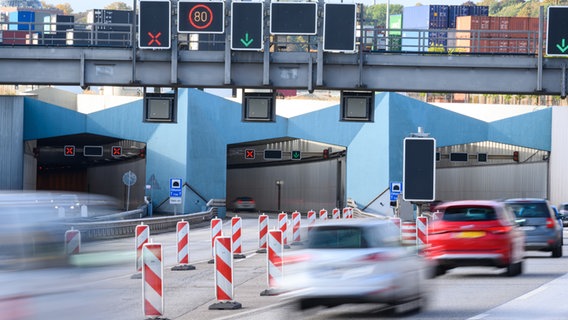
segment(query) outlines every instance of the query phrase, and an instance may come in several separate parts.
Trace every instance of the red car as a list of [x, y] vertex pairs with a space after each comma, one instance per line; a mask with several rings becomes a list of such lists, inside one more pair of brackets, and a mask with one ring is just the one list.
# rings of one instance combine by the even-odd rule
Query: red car
[[524, 232], [517, 227], [515, 216], [502, 202], [471, 200], [473, 201], [463, 201], [447, 202], [437, 207], [437, 211], [429, 223], [428, 246], [425, 251], [426, 257], [435, 264], [435, 275], [444, 275], [448, 269], [465, 266], [488, 266], [506, 269], [506, 276], [515, 276], [522, 273], [524, 252]]

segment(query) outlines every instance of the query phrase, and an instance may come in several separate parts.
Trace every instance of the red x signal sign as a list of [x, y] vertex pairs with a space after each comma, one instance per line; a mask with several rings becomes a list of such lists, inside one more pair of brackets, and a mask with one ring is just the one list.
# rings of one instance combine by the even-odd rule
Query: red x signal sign
[[166, 0], [140, 0], [139, 4], [138, 27], [139, 36], [138, 39], [138, 45], [140, 49], [171, 49], [171, 18], [172, 14], [171, 5], [172, 1]]
[[245, 149], [245, 159], [255, 159], [255, 150], [253, 149]]
[[120, 146], [113, 146], [112, 149], [112, 156], [116, 157], [117, 156], [121, 156], [122, 154], [122, 147]]
[[162, 33], [161, 32], [157, 32], [155, 35], [150, 32], [148, 32], [148, 36], [150, 37], [150, 41], [148, 42], [147, 46], [152, 46], [155, 42], [155, 46], [160, 46], [162, 45], [160, 41], [159, 42], [159, 37], [160, 37]]
[[73, 145], [65, 145], [64, 148], [64, 155], [67, 156], [75, 156], [75, 146]]

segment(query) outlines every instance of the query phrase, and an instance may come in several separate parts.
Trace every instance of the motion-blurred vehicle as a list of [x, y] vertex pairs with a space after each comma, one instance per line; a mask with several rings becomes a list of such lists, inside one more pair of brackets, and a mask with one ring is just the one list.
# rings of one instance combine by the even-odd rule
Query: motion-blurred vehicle
[[563, 245], [563, 228], [564, 228], [562, 216], [558, 209], [555, 205], [551, 205], [552, 210], [553, 208], [554, 214], [555, 216], [558, 222], [558, 223], [562, 230], [561, 235], [561, 245]]
[[561, 217], [563, 224], [563, 226], [568, 226], [568, 203], [561, 203], [558, 207], [559, 213]]
[[553, 210], [546, 199], [536, 199], [524, 198], [522, 199], [509, 199], [504, 202], [512, 209], [516, 217], [517, 222], [525, 233], [525, 250], [546, 251], [550, 251], [555, 258], [562, 257], [563, 253], [562, 244], [563, 230], [557, 219]]
[[444, 275], [446, 271], [457, 267], [470, 266], [485, 266], [501, 268], [506, 268], [506, 276], [516, 276], [522, 273], [524, 252], [524, 233], [517, 227], [513, 213], [502, 203], [491, 201], [456, 201], [445, 203], [437, 208], [441, 212], [436, 214], [436, 218], [429, 223], [428, 247], [425, 251], [426, 257], [435, 263], [435, 275]]
[[344, 304], [363, 303], [385, 304], [394, 307], [394, 311], [418, 311], [425, 305], [423, 280], [429, 275], [429, 269], [426, 261], [417, 254], [415, 249], [401, 246], [399, 229], [389, 220], [355, 219], [346, 221], [323, 221], [309, 228], [306, 246], [294, 251], [284, 257], [285, 276], [276, 288], [284, 292], [281, 297], [293, 303], [302, 310], [318, 306], [332, 307]]
[[244, 211], [255, 211], [256, 209], [256, 203], [254, 199], [251, 197], [243, 196], [241, 197], [237, 197], [233, 202], [233, 209], [235, 212]]

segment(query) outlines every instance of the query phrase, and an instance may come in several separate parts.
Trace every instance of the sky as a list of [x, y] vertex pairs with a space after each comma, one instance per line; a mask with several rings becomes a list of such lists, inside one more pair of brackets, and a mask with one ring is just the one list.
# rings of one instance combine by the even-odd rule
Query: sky
[[[75, 13], [82, 12], [92, 9], [101, 9], [111, 3], [119, 1], [127, 4], [132, 7], [133, 5], [133, 0], [93, 0], [89, 1], [83, 0], [44, 0], [46, 3], [56, 5], [62, 3], [69, 3], [73, 9]], [[425, 5], [434, 4], [457, 5], [464, 3], [467, 0], [391, 0], [390, 4], [400, 4], [406, 6], [413, 6], [419, 2]], [[361, 2], [367, 5], [386, 3], [386, 0], [354, 0], [355, 4]], [[477, 0], [472, 1], [477, 3]], [[344, 2], [350, 2], [348, 0]]]

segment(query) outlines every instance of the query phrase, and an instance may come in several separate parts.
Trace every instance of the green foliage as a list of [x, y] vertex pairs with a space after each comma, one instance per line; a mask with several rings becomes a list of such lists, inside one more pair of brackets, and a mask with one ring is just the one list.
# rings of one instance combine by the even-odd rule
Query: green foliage
[[[376, 5], [365, 6], [363, 10], [363, 17], [366, 24], [372, 24], [376, 26], [386, 27], [386, 14], [387, 4], [378, 4]], [[389, 14], [391, 15], [402, 14], [403, 6], [395, 4], [390, 4], [390, 10]]]
[[520, 0], [484, 0], [476, 2], [476, 5], [489, 6], [489, 16], [518, 17], [539, 17], [540, 5], [546, 8], [551, 5], [568, 5], [568, 0], [526, 0], [528, 1]]

